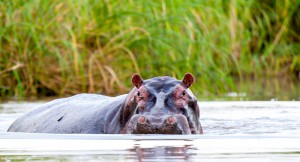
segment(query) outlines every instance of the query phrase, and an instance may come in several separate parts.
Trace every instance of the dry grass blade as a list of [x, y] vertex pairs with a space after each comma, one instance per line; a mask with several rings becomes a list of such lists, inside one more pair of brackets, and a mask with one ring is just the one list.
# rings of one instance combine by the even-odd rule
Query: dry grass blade
[[0, 75], [1, 75], [8, 72], [19, 69], [20, 68], [26, 66], [22, 63], [20, 63], [18, 62], [17, 64], [12, 67], [9, 68], [2, 71], [0, 71]]

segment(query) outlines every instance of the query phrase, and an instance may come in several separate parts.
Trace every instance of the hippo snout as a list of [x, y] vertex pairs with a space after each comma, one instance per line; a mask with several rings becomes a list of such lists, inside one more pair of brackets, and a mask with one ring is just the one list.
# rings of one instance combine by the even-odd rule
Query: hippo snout
[[166, 115], [158, 117], [150, 115], [143, 115], [135, 114], [131, 119], [131, 120], [128, 125], [127, 129], [127, 133], [138, 134], [191, 134], [190, 128], [189, 127], [188, 122], [185, 116], [179, 114], [171, 115]]

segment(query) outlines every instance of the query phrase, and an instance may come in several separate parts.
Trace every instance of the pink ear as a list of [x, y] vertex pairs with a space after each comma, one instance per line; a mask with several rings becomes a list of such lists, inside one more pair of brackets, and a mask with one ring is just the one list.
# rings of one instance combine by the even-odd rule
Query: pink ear
[[185, 75], [182, 81], [182, 82], [186, 87], [187, 88], [188, 88], [193, 84], [194, 80], [194, 78], [192, 74], [188, 73], [186, 74]]
[[143, 81], [141, 77], [139, 76], [141, 75], [135, 74], [132, 76], [132, 83], [138, 88], [140, 88], [141, 84], [142, 86]]

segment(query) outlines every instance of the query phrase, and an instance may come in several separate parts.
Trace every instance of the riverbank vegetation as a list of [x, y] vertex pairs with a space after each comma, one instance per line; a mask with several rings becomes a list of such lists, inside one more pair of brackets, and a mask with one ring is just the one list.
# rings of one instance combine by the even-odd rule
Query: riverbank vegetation
[[111, 95], [127, 92], [131, 88], [130, 79], [134, 73], [140, 73], [144, 78], [148, 78], [161, 75], [168, 75], [180, 78], [187, 72], [192, 72], [198, 81], [193, 88], [197, 93], [206, 95], [219, 94], [230, 91], [239, 91], [235, 83], [236, 79], [241, 81], [245, 78], [277, 77], [284, 78], [300, 78], [300, 1], [294, 0], [287, 1], [229, 0], [204, 1], [200, 0], [181, 1], [177, 0], [137, 1], [133, 0], [94, 0], [78, 1], [68, 0], [64, 1], [54, 0], [49, 1], [39, 0], [2, 0], [0, 4], [0, 92], [1, 96], [64, 96], [83, 92], [100, 93]]

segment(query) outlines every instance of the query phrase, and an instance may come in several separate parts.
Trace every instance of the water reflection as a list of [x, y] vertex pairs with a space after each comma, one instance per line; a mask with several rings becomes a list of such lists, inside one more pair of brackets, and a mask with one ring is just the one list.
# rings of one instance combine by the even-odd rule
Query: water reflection
[[162, 159], [168, 160], [172, 159], [175, 161], [181, 160], [188, 161], [189, 161], [189, 158], [194, 154], [189, 153], [189, 149], [191, 149], [191, 145], [185, 145], [181, 147], [163, 147], [147, 148], [143, 148], [138, 145], [128, 151], [131, 152], [135, 153], [138, 160], [140, 162], [147, 160], [156, 161], [162, 161]]
[[278, 161], [284, 161], [288, 160], [297, 161], [300, 157], [300, 137], [296, 136], [223, 136], [192, 135], [190, 136], [185, 135], [171, 136], [167, 135], [145, 136], [123, 135], [122, 136], [116, 135], [81, 135], [35, 134], [32, 136], [24, 134], [0, 134], [0, 161], [37, 161], [41, 160], [46, 161], [136, 161], [140, 162], [147, 161], [172, 161], [177, 162], [182, 161], [186, 162], [193, 161], [236, 161], [245, 160], [262, 161], [275, 159]]

